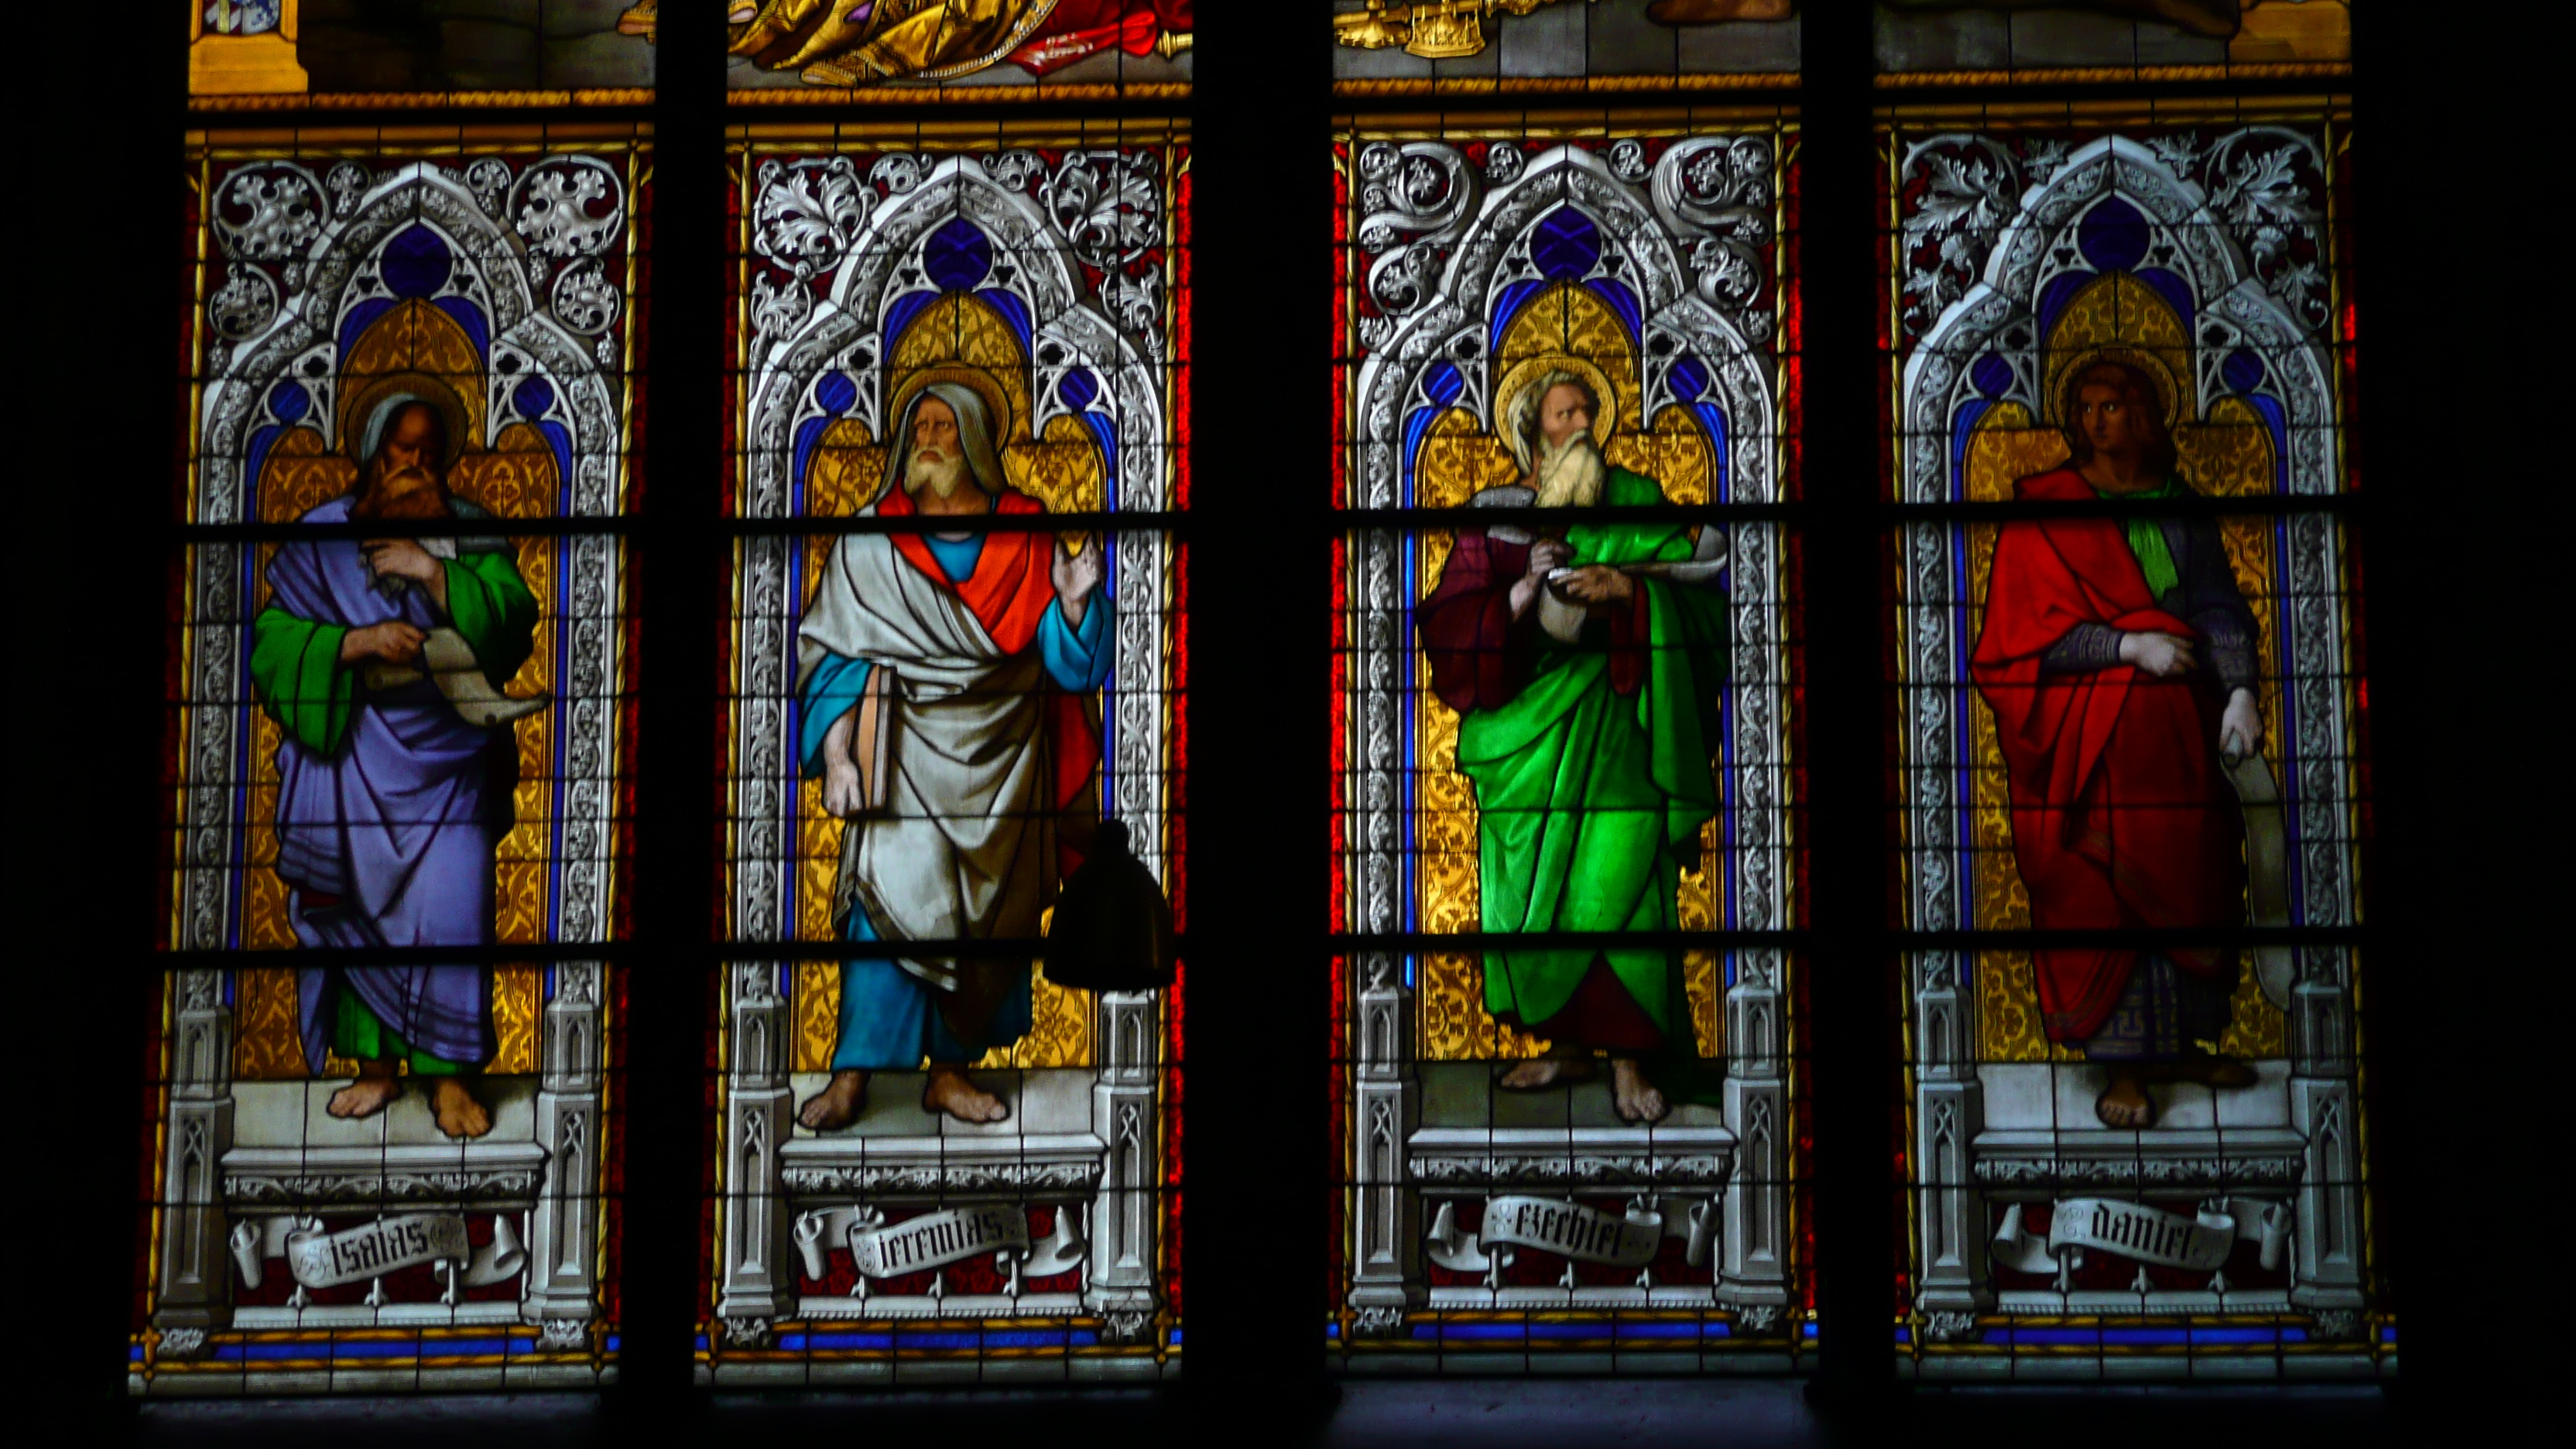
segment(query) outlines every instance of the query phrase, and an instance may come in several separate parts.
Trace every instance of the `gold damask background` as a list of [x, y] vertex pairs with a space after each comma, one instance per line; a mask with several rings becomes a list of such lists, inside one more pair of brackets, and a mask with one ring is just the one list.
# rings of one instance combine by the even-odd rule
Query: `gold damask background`
[[[242, 1080], [300, 1079], [308, 1076], [298, 1033], [297, 985], [295, 968], [242, 968], [234, 972], [235, 1078]], [[499, 965], [493, 971], [491, 1006], [497, 1051], [485, 1071], [493, 1075], [532, 1074], [539, 1070], [543, 969], [532, 965]], [[355, 1075], [357, 1063], [330, 1053], [319, 1076], [327, 1078]]]
[[[2272, 492], [2276, 461], [2267, 428], [2251, 407], [2237, 398], [2221, 399], [2202, 422], [2193, 422], [2190, 344], [2170, 306], [2144, 286], [2117, 274], [2089, 286], [2070, 303], [2052, 334], [2046, 369], [2049, 397], [2056, 397], [2064, 379], [2106, 342], [2161, 376], [2181, 419], [2172, 429], [2182, 473], [2196, 490], [2223, 497]], [[2006, 775], [1991, 709], [1962, 681], [1971, 730], [1971, 837], [1974, 920], [1981, 929], [2028, 929], [2029, 897], [2012, 858]], [[2033, 964], [2027, 951], [1980, 952], [1976, 969], [1982, 1059], [2000, 1062], [2081, 1061], [2081, 1050], [2049, 1044], [2040, 1023]], [[1971, 437], [1965, 460], [1965, 496], [1980, 503], [2011, 499], [2016, 481], [2060, 467], [2069, 455], [2062, 432], [2033, 418], [2024, 405], [2007, 402], [1990, 409]], [[2276, 594], [2277, 566], [2267, 520], [2232, 516], [2220, 524], [2232, 570], [2260, 622]], [[2286, 1052], [2286, 1017], [2268, 1002], [2248, 969], [2241, 976], [2221, 1051], [2247, 1058], [2279, 1057]], [[1990, 524], [1963, 528], [1969, 571], [1964, 639], [1978, 638], [1998, 530]], [[2258, 629], [2266, 753], [2278, 762], [2282, 674], [2275, 633]]]

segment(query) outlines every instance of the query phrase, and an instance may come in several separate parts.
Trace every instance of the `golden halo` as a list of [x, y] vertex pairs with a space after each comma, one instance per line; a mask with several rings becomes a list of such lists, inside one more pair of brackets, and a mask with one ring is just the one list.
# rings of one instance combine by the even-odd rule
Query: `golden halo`
[[2181, 387], [2170, 364], [2148, 351], [2118, 346], [2100, 346], [2077, 351], [2056, 366], [2050, 377], [2045, 405], [2060, 425], [2067, 424], [2065, 391], [2068, 380], [2093, 363], [2106, 361], [2126, 364], [2147, 375], [2156, 388], [2164, 426], [2169, 434], [2181, 423], [2180, 412]]
[[356, 425], [354, 435], [343, 439], [351, 460], [364, 465], [368, 432], [375, 426], [378, 410], [397, 397], [420, 401], [436, 409], [446, 426], [447, 444], [443, 465], [452, 469], [470, 441], [466, 406], [452, 385], [442, 379], [418, 372], [402, 372], [383, 375], [370, 382], [358, 395], [348, 415]]
[[1598, 404], [1591, 424], [1596, 443], [1607, 448], [1619, 409], [1619, 396], [1605, 372], [1591, 361], [1567, 354], [1543, 354], [1524, 358], [1506, 371], [1495, 393], [1495, 428], [1517, 457], [1521, 449], [1520, 439], [1511, 435], [1511, 415], [1521, 393], [1547, 372], [1563, 370], [1584, 378], [1593, 389]]
[[1008, 393], [999, 380], [984, 369], [967, 364], [955, 363], [922, 367], [901, 379], [890, 398], [885, 433], [890, 444], [914, 397], [934, 383], [952, 383], [970, 388], [984, 401], [993, 424], [992, 444], [998, 451], [1012, 440], [1013, 413]]

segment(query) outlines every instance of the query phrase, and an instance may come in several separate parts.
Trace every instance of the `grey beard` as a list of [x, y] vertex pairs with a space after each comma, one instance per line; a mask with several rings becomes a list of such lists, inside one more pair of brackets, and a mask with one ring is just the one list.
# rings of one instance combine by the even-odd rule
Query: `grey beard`
[[965, 461], [957, 456], [934, 462], [914, 453], [908, 460], [905, 481], [907, 491], [917, 495], [926, 487], [932, 489], [942, 499], [952, 498], [967, 479]]
[[1537, 507], [1589, 506], [1599, 501], [1606, 476], [1606, 464], [1590, 433], [1578, 433], [1561, 447], [1543, 451], [1534, 468]]

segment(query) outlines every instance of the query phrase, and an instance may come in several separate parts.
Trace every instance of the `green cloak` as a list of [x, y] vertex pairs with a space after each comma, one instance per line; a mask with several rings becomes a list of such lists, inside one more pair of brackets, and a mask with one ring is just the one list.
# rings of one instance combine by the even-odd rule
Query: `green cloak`
[[[1633, 696], [1614, 693], [1608, 652], [1540, 637], [1530, 680], [1514, 700], [1498, 708], [1469, 711], [1461, 720], [1457, 758], [1478, 799], [1482, 928], [1488, 933], [1675, 930], [1679, 866], [1718, 807], [1713, 766], [1728, 635], [1725, 598], [1716, 590], [1640, 576], [1646, 624], [1644, 677]], [[1678, 953], [1657, 948], [1489, 950], [1483, 970], [1488, 1011], [1542, 1023], [1564, 1009], [1597, 954], [1667, 1039], [1667, 1055], [1695, 1057]], [[1577, 524], [1566, 531], [1572, 566], [1690, 560], [1694, 539], [1684, 524]], [[1605, 481], [1605, 504], [1640, 505], [1666, 502], [1654, 480], [1614, 467]]]

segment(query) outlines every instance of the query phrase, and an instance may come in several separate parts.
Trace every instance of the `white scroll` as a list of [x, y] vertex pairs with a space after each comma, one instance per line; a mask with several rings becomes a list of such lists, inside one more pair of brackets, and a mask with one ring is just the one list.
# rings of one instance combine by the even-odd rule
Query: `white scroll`
[[840, 1206], [804, 1212], [791, 1232], [807, 1278], [818, 1281], [827, 1275], [826, 1253], [843, 1235], [862, 1276], [881, 1279], [938, 1267], [988, 1253], [1024, 1255], [1017, 1266], [1025, 1277], [1048, 1277], [1066, 1271], [1080, 1261], [1088, 1249], [1068, 1204], [1056, 1207], [1054, 1231], [1034, 1245], [1028, 1234], [1024, 1207], [1013, 1201], [943, 1209], [887, 1225], [881, 1212], [861, 1206]]
[[[2225, 772], [2239, 798], [2245, 833], [2249, 923], [2258, 927], [2284, 927], [2290, 924], [2284, 812], [2277, 783], [2260, 754], [2223, 760]], [[2258, 947], [2253, 954], [2258, 983], [2266, 999], [2277, 1008], [2289, 1011], [2296, 974], [2295, 951], [2284, 944]]]
[[380, 1278], [424, 1262], [448, 1265], [449, 1288], [482, 1286], [515, 1277], [524, 1265], [526, 1255], [512, 1217], [495, 1215], [492, 1240], [478, 1248], [471, 1244], [466, 1219], [459, 1213], [437, 1212], [385, 1217], [334, 1233], [323, 1233], [319, 1219], [277, 1216], [235, 1224], [228, 1241], [243, 1285], [254, 1291], [263, 1285], [266, 1259], [283, 1256], [295, 1281], [308, 1290]]
[[431, 629], [423, 643], [420, 667], [372, 663], [365, 666], [362, 677], [371, 690], [388, 690], [419, 681], [425, 674], [433, 680], [460, 716], [469, 724], [487, 728], [515, 721], [547, 708], [551, 701], [545, 697], [523, 698], [508, 696], [493, 687], [464, 637], [451, 627]]
[[1442, 1202], [1427, 1236], [1429, 1257], [1439, 1266], [1457, 1272], [1485, 1272], [1494, 1266], [1493, 1248], [1527, 1247], [1586, 1262], [1638, 1269], [1654, 1259], [1660, 1238], [1669, 1233], [1687, 1238], [1694, 1267], [1704, 1261], [1715, 1225], [1711, 1202], [1695, 1201], [1686, 1222], [1671, 1222], [1642, 1196], [1629, 1202], [1622, 1216], [1562, 1200], [1522, 1196], [1498, 1196], [1487, 1201], [1481, 1226], [1472, 1238], [1455, 1225], [1455, 1202]]
[[1996, 1262], [2019, 1271], [2044, 1274], [2081, 1266], [2085, 1250], [2102, 1251], [2148, 1263], [2198, 1272], [2219, 1270], [2240, 1240], [2257, 1241], [2261, 1265], [2266, 1271], [2277, 1269], [2293, 1228], [2292, 1214], [2284, 1204], [2213, 1198], [2189, 1216], [2139, 1203], [2097, 1198], [2074, 1198], [2055, 1203], [2045, 1239], [2021, 1229], [2023, 1204], [2010, 1205], [1993, 1240]]

